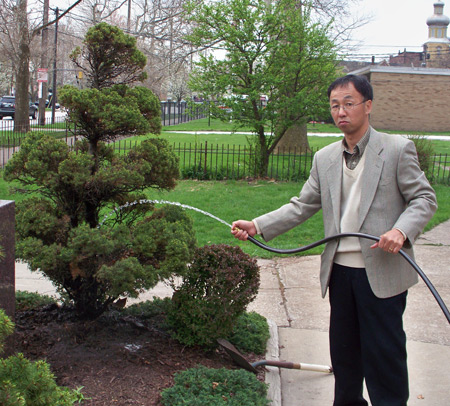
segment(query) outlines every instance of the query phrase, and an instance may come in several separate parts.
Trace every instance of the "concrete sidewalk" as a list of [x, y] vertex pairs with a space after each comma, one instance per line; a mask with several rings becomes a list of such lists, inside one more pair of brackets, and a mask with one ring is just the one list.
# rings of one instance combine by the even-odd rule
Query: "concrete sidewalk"
[[[270, 322], [272, 335], [266, 358], [278, 359], [301, 363], [329, 365], [328, 328], [329, 310], [328, 299], [321, 299], [319, 276], [319, 256], [289, 257], [258, 261], [261, 268], [261, 286], [257, 298], [249, 307], [249, 311], [253, 310], [265, 316]], [[450, 325], [424, 282], [420, 282], [409, 291], [407, 309], [404, 318], [408, 341], [410, 384], [410, 406], [447, 406], [450, 402]], [[273, 368], [268, 368], [267, 379], [270, 384], [270, 396], [273, 406], [323, 406], [332, 404], [334, 380], [332, 375], [314, 372]], [[450, 307], [450, 220], [423, 235], [416, 244], [416, 261], [437, 289], [445, 303]], [[38, 274], [29, 272], [25, 265], [16, 263], [16, 290], [35, 291], [51, 295], [56, 291], [50, 282]], [[138, 300], [147, 300], [154, 296], [165, 297], [171, 295], [170, 288], [160, 283], [156, 288], [142, 295]]]

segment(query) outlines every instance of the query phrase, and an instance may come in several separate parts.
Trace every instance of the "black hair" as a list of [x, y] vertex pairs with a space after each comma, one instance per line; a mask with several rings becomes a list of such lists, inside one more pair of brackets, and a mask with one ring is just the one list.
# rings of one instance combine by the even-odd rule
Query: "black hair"
[[357, 91], [363, 96], [364, 100], [373, 100], [373, 89], [370, 83], [366, 77], [357, 75], [350, 74], [350, 75], [343, 76], [335, 80], [328, 88], [327, 94], [329, 99], [331, 93], [335, 88], [348, 86], [350, 82], [352, 83]]

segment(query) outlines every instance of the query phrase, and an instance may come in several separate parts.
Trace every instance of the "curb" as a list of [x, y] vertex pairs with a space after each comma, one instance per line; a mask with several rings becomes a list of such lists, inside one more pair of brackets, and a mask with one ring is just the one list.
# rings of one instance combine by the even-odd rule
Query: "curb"
[[[269, 385], [268, 390], [268, 398], [271, 402], [271, 406], [282, 406], [281, 395], [281, 383], [280, 368], [269, 366], [265, 366], [266, 371], [265, 378], [265, 382]], [[279, 344], [278, 327], [273, 321], [268, 319], [267, 321], [269, 326], [270, 337], [267, 343], [266, 359], [279, 361]]]

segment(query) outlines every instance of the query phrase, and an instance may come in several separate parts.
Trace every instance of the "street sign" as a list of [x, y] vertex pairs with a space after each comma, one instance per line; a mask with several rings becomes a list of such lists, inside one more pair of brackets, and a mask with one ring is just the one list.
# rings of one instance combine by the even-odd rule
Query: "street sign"
[[43, 68], [39, 68], [38, 70], [37, 81], [38, 83], [47, 82], [48, 82], [48, 69]]

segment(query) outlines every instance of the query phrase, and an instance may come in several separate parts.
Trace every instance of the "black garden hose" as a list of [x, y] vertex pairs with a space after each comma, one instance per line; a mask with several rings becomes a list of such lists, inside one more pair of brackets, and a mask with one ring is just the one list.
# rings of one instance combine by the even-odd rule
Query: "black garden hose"
[[[363, 233], [342, 233], [330, 236], [310, 244], [302, 247], [291, 249], [279, 249], [271, 247], [261, 242], [250, 236], [247, 239], [259, 247], [271, 252], [282, 254], [292, 254], [306, 251], [333, 240], [339, 239], [345, 237], [354, 237], [363, 238], [379, 242], [380, 238], [375, 236]], [[398, 253], [409, 263], [420, 276], [427, 286], [433, 295], [448, 321], [450, 324], [450, 313], [443, 300], [431, 282], [426, 275], [410, 256], [401, 249]]]

